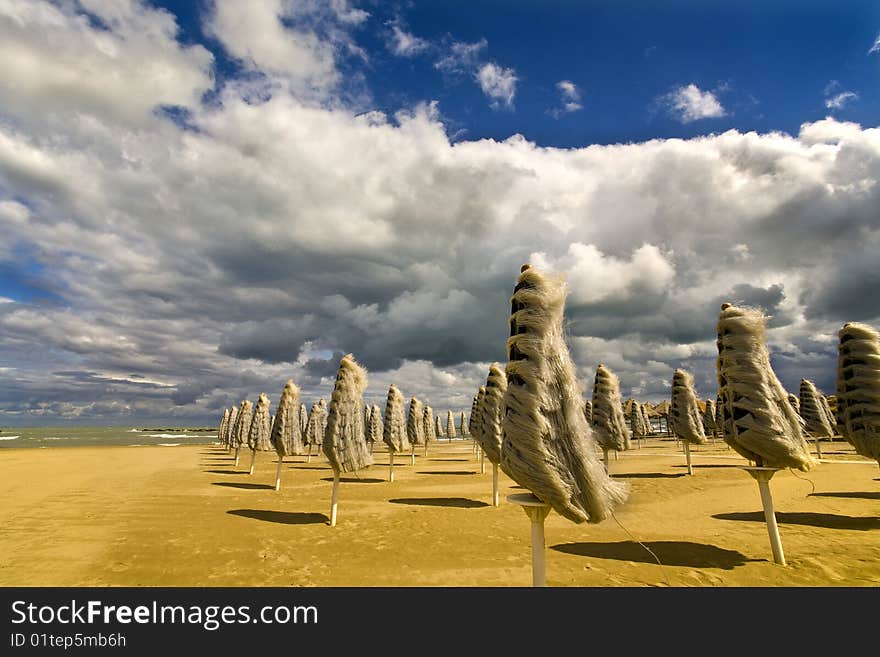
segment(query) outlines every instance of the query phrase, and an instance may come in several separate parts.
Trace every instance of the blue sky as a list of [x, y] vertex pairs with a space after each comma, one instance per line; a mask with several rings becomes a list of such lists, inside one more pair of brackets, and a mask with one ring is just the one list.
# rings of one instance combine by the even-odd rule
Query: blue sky
[[834, 391], [838, 329], [845, 320], [880, 325], [876, 264], [880, 259], [880, 2], [591, 2], [307, 0], [163, 0], [5, 0], [0, 3], [0, 399], [0, 424], [214, 421], [224, 408], [265, 391], [274, 400], [289, 377], [298, 384], [307, 403], [329, 395], [340, 356], [350, 352], [369, 369], [368, 403], [383, 403], [390, 383], [441, 412], [467, 410], [491, 363], [504, 361], [509, 295], [522, 262], [562, 273], [570, 283], [565, 316], [569, 348], [586, 396], [599, 361], [619, 376], [622, 396], [655, 402], [667, 398], [674, 368], [693, 372], [700, 397], [715, 398], [715, 325], [722, 300], [759, 307], [770, 317], [767, 337], [774, 369], [789, 391], [808, 377], [825, 393]]
[[[824, 2], [789, 0], [753, 1], [570, 1], [440, 0], [425, 2], [366, 2], [355, 5], [371, 15], [351, 34], [366, 56], [350, 55], [341, 63], [353, 79], [346, 84], [362, 88], [361, 75], [372, 98], [365, 106], [390, 112], [435, 99], [454, 139], [505, 138], [517, 133], [544, 146], [571, 147], [715, 133], [730, 129], [796, 133], [801, 123], [830, 115], [859, 123], [873, 123], [880, 114], [880, 51], [868, 56], [880, 29], [880, 4], [869, 1]], [[517, 82], [512, 105], [493, 109], [469, 69], [446, 74], [435, 66], [453, 43], [484, 44], [475, 60], [482, 64], [490, 62], [514, 72]], [[203, 42], [215, 54], [220, 77], [236, 74], [237, 68], [216, 41], [206, 37], [201, 26], [209, 4], [166, 0], [154, 3], [176, 13], [184, 41]], [[689, 83], [716, 96], [724, 115], [684, 121], [668, 108], [664, 95]], [[421, 48], [403, 57], [388, 47], [394, 27], [421, 41]], [[575, 84], [582, 109], [553, 116], [564, 102], [557, 84], [564, 79]], [[825, 105], [837, 97], [838, 106]]]

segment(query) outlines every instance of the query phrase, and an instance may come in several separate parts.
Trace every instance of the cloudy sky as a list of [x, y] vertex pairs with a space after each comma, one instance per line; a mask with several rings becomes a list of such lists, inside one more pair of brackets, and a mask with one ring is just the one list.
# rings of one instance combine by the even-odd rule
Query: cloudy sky
[[439, 410], [468, 408], [492, 361], [504, 362], [509, 297], [522, 262], [566, 272], [571, 287], [566, 310], [570, 348], [586, 390], [600, 361], [620, 376], [623, 396], [655, 401], [666, 398], [675, 366], [693, 371], [701, 397], [715, 397], [715, 323], [722, 300], [760, 306], [771, 316], [769, 337], [774, 369], [790, 390], [805, 376], [832, 393], [838, 328], [847, 320], [880, 324], [880, 5], [873, 1], [601, 2], [274, 0], [180, 2], [136, 0], [0, 0], [0, 425], [62, 423], [130, 424], [147, 420], [198, 423], [216, 420], [224, 407], [266, 391], [275, 402], [288, 377], [301, 386], [307, 403], [329, 394], [340, 355], [351, 352], [369, 369], [368, 401], [382, 404], [391, 382]]

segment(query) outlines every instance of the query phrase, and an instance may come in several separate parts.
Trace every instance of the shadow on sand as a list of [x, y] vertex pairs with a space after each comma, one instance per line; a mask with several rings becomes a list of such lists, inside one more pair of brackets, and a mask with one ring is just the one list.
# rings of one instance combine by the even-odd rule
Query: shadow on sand
[[880, 500], [880, 492], [825, 492], [823, 493], [812, 493], [808, 496], [830, 497], [845, 498], [852, 498], [865, 499]]
[[207, 470], [206, 473], [215, 474], [227, 475], [231, 475], [248, 474], [248, 471], [244, 470], [239, 471], [233, 470]]
[[[386, 479], [374, 478], [343, 477], [340, 477], [339, 481], [342, 483], [382, 483], [387, 481]], [[321, 481], [332, 482], [334, 478], [330, 477], [326, 477], [321, 479]]]
[[295, 465], [290, 468], [293, 469], [297, 469], [318, 470], [329, 470], [333, 469], [329, 466], [316, 466], [308, 464], [309, 465]]
[[284, 524], [324, 524], [329, 523], [329, 519], [325, 514], [319, 513], [295, 512], [287, 512], [268, 510], [246, 509], [227, 510], [227, 514], [269, 522]]
[[685, 476], [685, 473], [676, 473], [672, 474], [666, 473], [623, 473], [621, 474], [611, 473], [611, 476], [615, 478], [639, 478], [637, 479], [646, 478], [677, 478]]
[[[728, 469], [733, 468], [739, 468], [748, 464], [744, 461], [743, 463], [738, 465], [734, 464], [707, 464], [693, 463], [693, 469], [724, 468]], [[670, 467], [679, 468], [687, 468], [687, 464], [674, 464]]]
[[478, 473], [475, 471], [417, 471], [416, 474], [433, 475], [471, 475]]
[[[795, 524], [833, 529], [846, 529], [863, 531], [880, 529], [880, 517], [857, 517], [824, 513], [808, 512], [783, 512], [775, 511], [778, 524]], [[765, 523], [765, 518], [762, 511], [755, 512], [739, 512], [715, 514], [711, 517], [724, 520], [749, 521]]]
[[463, 508], [478, 508], [490, 506], [486, 502], [457, 497], [447, 497], [445, 498], [397, 498], [388, 500], [390, 503], [407, 505], [424, 506], [434, 506]]
[[266, 484], [250, 483], [226, 482], [213, 482], [213, 485], [227, 487], [251, 490], [273, 490], [275, 489], [273, 485]]
[[[713, 545], [683, 541], [650, 541], [644, 543], [656, 556], [663, 565], [699, 568], [712, 567], [729, 570], [751, 561], [764, 561], [760, 559], [749, 559], [738, 551], [724, 549]], [[623, 541], [614, 543], [592, 542], [579, 542], [554, 545], [550, 549], [579, 556], [656, 564], [654, 557], [641, 544], [631, 541]]]
[[442, 458], [430, 458], [429, 461], [436, 462], [466, 462], [474, 459], [454, 458], [450, 458], [446, 459]]

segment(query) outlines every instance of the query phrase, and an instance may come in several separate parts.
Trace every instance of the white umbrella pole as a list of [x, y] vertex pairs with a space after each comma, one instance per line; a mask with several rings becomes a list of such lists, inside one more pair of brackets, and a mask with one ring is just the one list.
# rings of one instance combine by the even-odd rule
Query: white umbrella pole
[[686, 459], [688, 474], [693, 476], [693, 470], [691, 460], [690, 446], [688, 441], [683, 441], [685, 455]]
[[252, 457], [249, 471], [249, 475], [253, 475], [255, 463], [256, 449], [252, 449]]
[[757, 481], [759, 489], [773, 556], [775, 563], [785, 566], [786, 563], [776, 520], [769, 484], [770, 479], [777, 472], [778, 468], [752, 467], [745, 467], [746, 471]]
[[499, 467], [498, 464], [493, 464], [493, 506], [498, 507], [499, 505], [499, 489], [498, 485], [499, 481], [498, 471]]
[[415, 466], [415, 444], [413, 444], [411, 450], [411, 466]]
[[484, 453], [481, 449], [480, 456], [480, 460], [481, 474], [485, 474], [485, 468]]
[[235, 454], [235, 460], [234, 467], [237, 467], [239, 463], [239, 447], [236, 447]]
[[392, 450], [390, 453], [389, 477], [389, 481], [392, 482], [394, 481], [394, 453]]
[[521, 505], [531, 523], [532, 587], [546, 587], [545, 537], [544, 532], [544, 520], [552, 508], [530, 493], [528, 494], [515, 494], [507, 497], [510, 502]]
[[816, 448], [817, 456], [820, 460], [822, 457], [821, 448], [820, 444], [820, 440], [818, 436], [817, 435], [815, 442], [816, 444]]
[[276, 491], [280, 490], [281, 476], [282, 463], [283, 459], [279, 454], [277, 467], [276, 472], [276, 476], [275, 489]]
[[334, 472], [334, 476], [331, 500], [331, 509], [330, 524], [332, 528], [336, 525], [338, 501], [338, 496], [339, 482], [340, 480], [338, 472]]
[[427, 457], [428, 455], [428, 445], [427, 441], [425, 445], [424, 456]]
[[312, 453], [312, 445], [310, 442], [309, 447], [307, 454], [307, 458], [306, 463], [311, 463]]

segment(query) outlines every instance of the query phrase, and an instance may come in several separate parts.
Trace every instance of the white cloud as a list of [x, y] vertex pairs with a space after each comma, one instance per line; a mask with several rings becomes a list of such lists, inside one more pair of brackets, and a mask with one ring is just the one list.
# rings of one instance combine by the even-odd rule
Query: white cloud
[[858, 99], [858, 94], [850, 91], [845, 91], [825, 99], [825, 107], [829, 109], [842, 109], [845, 105], [851, 101]]
[[476, 69], [481, 53], [488, 47], [488, 43], [484, 37], [476, 42], [453, 42], [449, 45], [446, 54], [435, 62], [434, 67], [444, 72], [454, 74], [466, 74]]
[[862, 136], [862, 128], [858, 123], [837, 121], [832, 117], [828, 117], [818, 121], [802, 124], [798, 136], [799, 142], [809, 145], [824, 143], [835, 144], [844, 139], [859, 140]]
[[568, 80], [561, 80], [555, 85], [560, 94], [561, 100], [561, 106], [550, 109], [548, 113], [556, 119], [565, 114], [581, 110], [582, 108], [580, 91], [575, 83]]
[[113, 2], [82, 0], [81, 7], [105, 23], [109, 29], [94, 28], [84, 14], [74, 12], [72, 3], [52, 4], [39, 0], [4, 0], [0, 5], [0, 59], [3, 63], [3, 73], [0, 77], [0, 106], [22, 115], [37, 107], [36, 115], [28, 117], [29, 122], [46, 122], [61, 114], [83, 120], [82, 115], [109, 117], [136, 126], [153, 123], [153, 110], [159, 105], [174, 105], [194, 108], [199, 105], [202, 94], [213, 86], [211, 71], [213, 56], [200, 45], [184, 46], [176, 41], [177, 28], [173, 16], [165, 11], [145, 6], [132, 0]]
[[682, 123], [686, 123], [705, 118], [716, 118], [725, 116], [727, 113], [713, 92], [700, 90], [696, 85], [691, 83], [685, 86], [680, 86], [661, 97], [661, 102], [666, 105], [671, 114]]
[[880, 35], [878, 35], [874, 42], [872, 46], [869, 50], [867, 54], [871, 54], [875, 52], [880, 52]]
[[518, 79], [513, 69], [501, 67], [491, 62], [480, 67], [475, 76], [484, 94], [492, 100], [492, 107], [497, 108], [502, 105], [508, 108], [512, 107]]
[[392, 23], [388, 46], [391, 51], [396, 55], [403, 57], [412, 57], [426, 51], [430, 46], [429, 42], [410, 33], [401, 28], [398, 23]]

